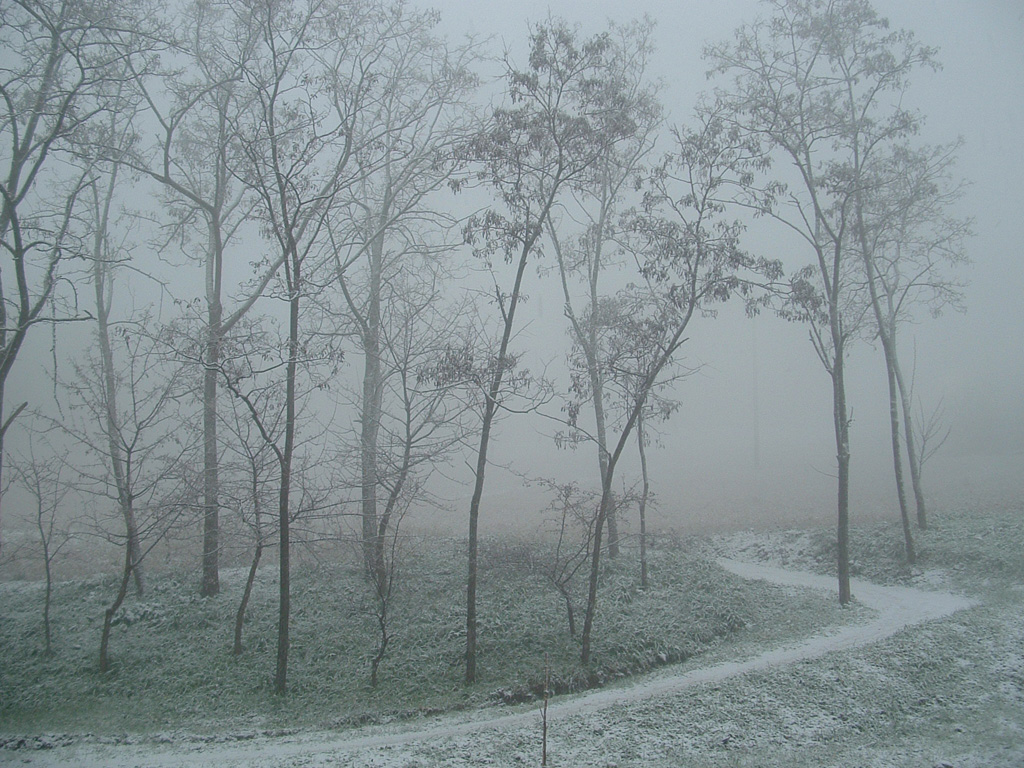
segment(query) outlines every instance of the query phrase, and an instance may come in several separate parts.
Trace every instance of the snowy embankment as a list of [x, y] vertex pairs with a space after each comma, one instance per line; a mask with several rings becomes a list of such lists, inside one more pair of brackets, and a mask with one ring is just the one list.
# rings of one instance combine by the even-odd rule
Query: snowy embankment
[[[224, 743], [171, 739], [166, 743], [111, 745], [84, 742], [17, 756], [18, 763], [40, 766], [169, 766], [198, 766], [272, 768], [283, 766], [343, 766], [518, 765], [539, 763], [540, 716], [538, 704], [500, 715], [491, 710], [442, 716], [427, 726], [409, 724], [338, 732], [309, 732], [276, 738], [262, 737]], [[564, 758], [571, 754], [576, 765], [600, 758], [599, 740], [581, 735], [583, 731], [574, 727], [586, 721], [588, 734], [593, 732], [595, 717], [612, 723], [627, 717], [632, 705], [673, 697], [690, 688], [717, 683], [752, 672], [776, 668], [880, 641], [910, 626], [938, 619], [972, 606], [974, 601], [957, 595], [900, 587], [884, 587], [853, 579], [853, 598], [873, 611], [873, 617], [865, 623], [835, 628], [786, 646], [769, 649], [753, 656], [674, 674], [669, 669], [633, 683], [553, 700], [547, 709], [552, 749], [563, 757], [552, 764], [567, 765]], [[835, 591], [834, 578], [734, 560], [719, 560], [725, 568], [745, 578], [765, 580], [782, 586]], [[643, 752], [643, 744], [637, 744], [638, 754]]]

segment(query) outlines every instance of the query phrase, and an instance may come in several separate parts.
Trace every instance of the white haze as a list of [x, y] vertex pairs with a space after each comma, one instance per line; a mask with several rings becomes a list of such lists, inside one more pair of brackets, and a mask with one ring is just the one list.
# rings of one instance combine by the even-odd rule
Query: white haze
[[[973, 217], [975, 235], [966, 246], [972, 263], [954, 276], [967, 281], [965, 314], [950, 312], [933, 319], [923, 312], [918, 325], [903, 332], [902, 354], [916, 359], [916, 391], [928, 411], [942, 402], [952, 435], [926, 468], [925, 483], [934, 504], [983, 503], [1024, 492], [1024, 154], [1020, 141], [1024, 120], [1024, 10], [1014, 0], [879, 0], [874, 7], [896, 27], [910, 28], [921, 42], [939, 48], [940, 72], [920, 72], [913, 78], [907, 99], [928, 118], [920, 141], [938, 143], [964, 137], [958, 170], [971, 185], [955, 213]], [[765, 314], [750, 322], [736, 306], [724, 308], [717, 320], [695, 322], [682, 354], [700, 371], [677, 388], [681, 409], [662, 430], [660, 445], [652, 454], [652, 482], [660, 497], [660, 524], [683, 528], [700, 522], [832, 520], [835, 506], [835, 455], [829, 379], [811, 349], [805, 329]], [[709, 3], [642, 0], [631, 2], [507, 2], [447, 0], [437, 5], [450, 30], [497, 37], [513, 58], [521, 58], [528, 21], [561, 16], [595, 33], [610, 19], [621, 23], [646, 15], [656, 21], [653, 73], [664, 82], [663, 98], [671, 122], [686, 121], [698, 95], [709, 88], [701, 55], [704, 44], [730, 37], [737, 26], [770, 10], [754, 0]], [[860, 343], [851, 354], [848, 387], [852, 416], [852, 514], [897, 514], [889, 444], [887, 391], [881, 350]], [[594, 451], [579, 447], [574, 456], [551, 448], [551, 425], [504, 422], [493, 455], [521, 472], [574, 477], [596, 485]], [[566, 339], [559, 292], [532, 284], [534, 322], [519, 337], [541, 351], [547, 338]], [[529, 512], [542, 498], [524, 493], [518, 478], [494, 474], [488, 484], [493, 509], [484, 511], [484, 519], [501, 525]], [[763, 237], [746, 239], [745, 248], [782, 258], [790, 269], [807, 262], [807, 253], [784, 252]]]
[[[942, 401], [952, 432], [947, 445], [926, 468], [925, 487], [938, 506], [965, 499], [978, 503], [1024, 491], [1024, 274], [1024, 153], [1020, 141], [1024, 120], [1024, 14], [1013, 0], [981, 0], [967, 4], [957, 0], [878, 0], [875, 7], [897, 27], [911, 28], [921, 42], [939, 47], [940, 73], [920, 72], [912, 82], [908, 99], [928, 117], [922, 141], [937, 143], [964, 137], [958, 170], [971, 184], [956, 213], [974, 217], [975, 236], [967, 245], [973, 264], [955, 276], [968, 281], [965, 315], [951, 312], [936, 319], [923, 315], [918, 325], [903, 332], [902, 353], [909, 358], [916, 351], [916, 392], [928, 409]], [[766, 314], [749, 321], [739, 306], [725, 306], [717, 319], [696, 319], [683, 350], [685, 364], [698, 370], [677, 387], [680, 410], [662, 430], [650, 456], [653, 488], [660, 499], [653, 526], [681, 528], [706, 523], [828, 521], [834, 516], [835, 460], [830, 384], [807, 339], [806, 329]], [[765, 11], [753, 0], [715, 2], [497, 2], [493, 0], [445, 0], [437, 5], [446, 35], [491, 37], [494, 55], [507, 48], [512, 59], [523, 62], [528, 23], [554, 15], [580, 24], [586, 34], [602, 30], [607, 19], [625, 22], [646, 14], [656, 21], [654, 75], [664, 81], [663, 99], [671, 122], [685, 122], [699, 93], [708, 88], [701, 56], [703, 43], [727, 38], [737, 26]], [[521, 475], [597, 485], [594, 449], [583, 445], [573, 453], [553, 447], [554, 423], [537, 416], [508, 418], [497, 426], [482, 518], [484, 530], [535, 525], [545, 500], [536, 486], [524, 489]], [[896, 514], [889, 442], [885, 371], [880, 351], [862, 343], [851, 354], [848, 387], [852, 416], [852, 514]], [[568, 343], [556, 281], [533, 274], [525, 290], [530, 296], [515, 344], [530, 352], [529, 368], [561, 372]], [[39, 398], [47, 337], [37, 331], [9, 386], [9, 400]], [[468, 507], [469, 487], [450, 482], [437, 490], [450, 501], [450, 511], [415, 521], [423, 527], [453, 526], [460, 531]], [[743, 244], [751, 252], [782, 258], [790, 270], [805, 264], [808, 254], [790, 251], [775, 235], [758, 229]], [[468, 484], [468, 466], [457, 460], [448, 475]], [[636, 481], [636, 467], [628, 462], [620, 474], [623, 483]], [[192, 295], [200, 293], [201, 268], [189, 265], [197, 280]], [[346, 365], [353, 376], [360, 366], [354, 353]]]

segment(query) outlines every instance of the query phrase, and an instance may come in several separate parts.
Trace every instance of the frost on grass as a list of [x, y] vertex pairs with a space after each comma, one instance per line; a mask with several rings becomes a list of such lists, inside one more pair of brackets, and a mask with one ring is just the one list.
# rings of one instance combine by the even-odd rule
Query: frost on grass
[[[864, 568], [918, 589], [929, 588], [923, 573], [941, 573], [943, 582], [981, 602], [945, 618], [933, 612], [943, 602], [933, 593], [892, 589], [896, 606], [918, 594], [926, 623], [907, 626], [894, 615], [889, 632], [864, 634], [860, 645], [832, 648], [846, 634], [885, 620], [885, 608], [876, 614], [862, 606], [840, 612], [828, 596], [800, 589], [726, 579], [706, 562], [694, 571], [673, 567], [662, 573], [681, 573], [679, 591], [733, 594], [723, 604], [741, 610], [745, 628], [715, 637], [702, 654], [637, 681], [620, 680], [605, 690], [557, 699], [551, 714], [549, 752], [551, 766], [621, 766], [641, 764], [655, 768], [785, 765], [800, 768], [825, 766], [1001, 768], [1024, 764], [1024, 619], [1020, 611], [1020, 569], [1010, 557], [1020, 558], [1023, 538], [1006, 538], [1020, 527], [1018, 511], [1015, 519], [936, 519], [934, 529], [920, 539], [929, 562], [921, 574], [908, 573], [885, 561], [888, 541], [858, 543]], [[168, 765], [186, 765], [199, 754], [216, 765], [277, 766], [419, 766], [536, 765], [539, 758], [539, 718], [534, 705], [476, 709], [516, 676], [490, 680], [469, 697], [458, 684], [447, 693], [457, 705], [438, 718], [391, 719], [392, 725], [372, 725], [347, 732], [267, 728], [280, 714], [249, 715], [245, 729], [211, 721], [209, 742], [179, 730], [163, 730], [165, 741], [144, 735], [132, 737], [135, 746], [86, 744], [61, 764], [59, 756], [76, 747], [51, 749], [55, 765], [133, 765], [158, 756]], [[644, 628], [722, 615], [720, 595], [673, 614], [633, 614]], [[787, 538], [802, 544], [785, 548], [794, 564], [814, 566], [816, 533], [798, 532]], [[612, 586], [624, 614], [637, 610], [644, 596]], [[517, 639], [509, 647], [528, 646], [528, 629], [506, 620], [500, 626]], [[361, 613], [344, 588], [332, 599], [348, 607], [344, 619], [355, 624]], [[963, 535], [973, 525], [1005, 534], [986, 543]], [[693, 673], [707, 677], [717, 665], [733, 670], [680, 685], [671, 681]], [[560, 617], [556, 600], [540, 614], [557, 626]], [[821, 631], [819, 622], [824, 615], [839, 616], [840, 625]], [[659, 611], [674, 595], [667, 585], [658, 595]], [[615, 642], [623, 649], [657, 647], [627, 642], [627, 634]], [[800, 657], [799, 643], [814, 645], [817, 655]], [[773, 661], [759, 667], [747, 663], [763, 653]], [[997, 572], [985, 572], [977, 563], [1002, 563]], [[895, 531], [873, 526], [866, 533], [886, 536]], [[313, 638], [307, 638], [306, 657], [315, 656]], [[964, 605], [963, 597], [950, 596], [951, 604]], [[770, 539], [765, 552], [779, 551]], [[418, 664], [434, 657], [420, 653]], [[966, 541], [966, 556], [957, 546]]]

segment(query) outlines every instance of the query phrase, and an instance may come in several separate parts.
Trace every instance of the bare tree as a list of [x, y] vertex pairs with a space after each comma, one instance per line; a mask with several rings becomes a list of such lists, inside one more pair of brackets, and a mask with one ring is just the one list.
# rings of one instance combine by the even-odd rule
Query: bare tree
[[4, 435], [23, 405], [7, 415], [3, 396], [10, 372], [32, 326], [78, 317], [77, 309], [55, 303], [61, 265], [70, 252], [64, 240], [86, 178], [65, 165], [66, 152], [76, 135], [106, 108], [102, 92], [111, 77], [116, 76], [110, 65], [121, 53], [118, 29], [130, 29], [126, 14], [108, 2], [91, 3], [80, 0], [13, 0], [0, 6], [0, 47], [7, 53], [0, 67], [0, 153], [4, 166], [0, 173], [0, 395], [0, 463]]
[[278, 649], [275, 688], [280, 695], [286, 692], [290, 605], [290, 512], [291, 474], [295, 448], [299, 366], [303, 358], [302, 306], [317, 286], [305, 270], [324, 246], [323, 237], [340, 190], [354, 181], [346, 176], [354, 148], [351, 105], [371, 83], [373, 74], [360, 66], [360, 53], [374, 44], [363, 35], [367, 30], [366, 8], [332, 2], [307, 5], [296, 2], [274, 2], [251, 9], [237, 9], [251, 27], [256, 48], [240, 75], [251, 95], [236, 128], [245, 134], [242, 179], [256, 197], [263, 232], [276, 254], [270, 258], [282, 260], [281, 278], [270, 296], [283, 302], [287, 315], [286, 358], [283, 362], [284, 382], [283, 444], [272, 446], [280, 464], [280, 488], [278, 509], [279, 591]]
[[918, 415], [915, 428], [909, 439], [915, 443], [916, 449], [913, 460], [916, 464], [918, 476], [922, 476], [925, 465], [946, 442], [951, 432], [951, 427], [946, 426], [944, 417], [945, 413], [941, 400], [930, 413], [926, 414], [919, 400]]
[[105, 612], [99, 652], [101, 673], [109, 670], [109, 640], [114, 621], [147, 554], [182, 521], [187, 521], [192, 484], [186, 461], [193, 448], [178, 429], [183, 417], [177, 406], [185, 395], [181, 368], [166, 362], [166, 341], [147, 332], [155, 325], [151, 319], [120, 321], [111, 335], [109, 350], [92, 350], [73, 366], [73, 378], [61, 384], [70, 396], [70, 409], [63, 420], [50, 420], [51, 428], [68, 436], [92, 458], [75, 461], [76, 486], [105, 504], [113, 500], [121, 520], [123, 533], [111, 532], [103, 509], [94, 525], [95, 533], [125, 549], [118, 593]]
[[740, 223], [723, 220], [722, 190], [735, 182], [748, 158], [748, 147], [715, 114], [705, 114], [695, 130], [675, 129], [674, 146], [650, 178], [643, 209], [627, 216], [628, 244], [638, 267], [637, 282], [603, 301], [587, 321], [602, 323], [601, 358], [608, 372], [607, 387], [614, 390], [618, 405], [617, 437], [609, 443], [608, 470], [603, 480], [592, 549], [587, 608], [581, 640], [581, 660], [586, 665], [590, 661], [591, 637], [597, 606], [602, 534], [612, 496], [612, 484], [619, 461], [640, 420], [657, 405], [668, 416], [675, 404], [659, 398], [659, 391], [679, 376], [677, 356], [694, 316], [714, 315], [714, 306], [738, 294], [754, 302], [755, 280], [774, 280], [781, 274], [778, 263], [752, 256], [739, 248]]
[[926, 529], [927, 515], [911, 406], [912, 394], [901, 367], [897, 339], [899, 328], [913, 321], [914, 310], [923, 306], [934, 316], [949, 306], [962, 310], [962, 287], [943, 271], [967, 263], [963, 245], [970, 232], [970, 221], [950, 216], [949, 209], [961, 196], [962, 184], [953, 180], [952, 171], [960, 141], [947, 146], [914, 148], [905, 144], [894, 147], [889, 154], [874, 158], [867, 170], [865, 186], [858, 198], [858, 240], [872, 307], [887, 372], [894, 471], [910, 563], [913, 559], [901, 457], [901, 412], [919, 528]]
[[370, 686], [376, 688], [378, 684], [380, 666], [386, 657], [389, 645], [393, 637], [392, 612], [400, 571], [402, 540], [400, 536], [400, 527], [414, 495], [413, 489], [403, 484], [401, 488], [396, 486], [389, 495], [384, 513], [390, 521], [376, 537], [374, 544], [374, 560], [370, 574], [374, 595], [374, 612], [379, 634], [374, 655], [371, 660]]
[[[282, 265], [284, 256], [254, 260], [239, 242], [250, 232], [256, 198], [239, 178], [244, 174], [239, 121], [253, 95], [240, 76], [255, 52], [257, 29], [240, 17], [248, 13], [235, 4], [189, 3], [177, 16], [167, 35], [171, 56], [163, 68], [132, 60], [134, 85], [148, 108], [144, 118], [154, 120], [158, 129], [152, 142], [118, 154], [118, 160], [160, 183], [165, 195], [167, 218], [161, 221], [169, 242], [175, 242], [204, 267], [204, 353], [198, 364], [202, 366], [203, 440], [203, 538], [201, 594], [208, 597], [219, 593], [220, 516], [218, 414], [218, 364], [224, 339], [255, 304]], [[243, 258], [254, 264], [250, 280], [232, 296], [224, 285], [225, 267]]]
[[374, 594], [375, 618], [380, 633], [375, 654], [371, 662], [371, 685], [376, 686], [379, 668], [385, 657], [392, 635], [393, 601], [402, 567], [403, 545], [399, 527], [414, 506], [421, 506], [432, 501], [427, 489], [430, 477], [456, 450], [462, 448], [470, 432], [471, 401], [458, 397], [461, 379], [449, 377], [450, 369], [441, 362], [466, 313], [464, 308], [442, 300], [440, 283], [408, 274], [394, 275], [382, 289], [382, 312], [379, 338], [381, 385], [380, 431], [375, 454], [375, 474], [381, 506], [374, 525], [369, 578]]
[[438, 376], [438, 364], [465, 318], [465, 307], [442, 297], [443, 283], [421, 279], [422, 275], [401, 280], [393, 279], [384, 293], [384, 307], [380, 338], [382, 382], [381, 438], [378, 444], [378, 484], [383, 493], [384, 506], [379, 515], [374, 536], [374, 565], [383, 563], [390, 522], [405, 499], [427, 501], [426, 485], [432, 473], [457, 450], [463, 447], [471, 431], [472, 404], [457, 396], [461, 381], [445, 380]]
[[[272, 545], [275, 531], [271, 520], [267, 520], [266, 507], [271, 503], [273, 474], [271, 470], [273, 459], [271, 449], [259, 433], [247, 408], [238, 399], [233, 399], [228, 426], [233, 438], [230, 447], [240, 465], [237, 473], [240, 477], [239, 487], [234, 496], [239, 518], [253, 531], [253, 553], [245, 584], [236, 614], [234, 630], [233, 655], [241, 655], [243, 651], [243, 632], [246, 613], [263, 552], [269, 541]], [[229, 499], [232, 495], [229, 486], [225, 494]]]
[[[290, 322], [283, 338], [249, 321], [237, 327], [235, 333], [224, 340], [218, 371], [225, 387], [236, 399], [249, 418], [264, 446], [273, 454], [277, 471], [277, 529], [279, 549], [290, 549], [292, 524], [313, 505], [306, 500], [303, 469], [296, 451], [299, 446], [299, 407], [309, 393], [318, 389], [335, 372], [337, 356], [330, 345], [318, 346], [308, 336], [292, 341], [296, 326]], [[280, 589], [279, 606], [278, 651], [275, 684], [276, 691], [283, 694], [286, 690], [290, 609], [290, 561], [287, 552], [279, 558], [279, 573], [286, 585]], [[254, 494], [263, 494], [263, 489], [257, 487], [263, 467], [253, 464], [250, 477]], [[325, 363], [328, 367], [320, 379], [314, 378], [316, 368]], [[236, 639], [239, 631], [238, 617], [244, 617], [244, 606], [240, 606], [236, 619]], [[259, 557], [255, 556], [249, 573], [254, 579]], [[248, 448], [246, 453], [257, 459], [256, 449]], [[298, 504], [292, 501], [293, 491], [299, 498]], [[308, 375], [300, 381], [300, 370]], [[304, 356], [295, 354], [300, 347]], [[262, 552], [259, 540], [256, 547]]]
[[708, 48], [706, 54], [716, 74], [732, 76], [731, 87], [718, 92], [720, 106], [741, 135], [762, 143], [761, 172], [774, 159], [786, 164], [795, 178], [788, 186], [782, 171], [755, 189], [755, 177], [747, 178], [745, 203], [758, 213], [771, 216], [805, 242], [813, 257], [810, 265], [794, 274], [786, 316], [810, 322], [811, 342], [832, 383], [833, 419], [837, 455], [837, 562], [840, 603], [850, 601], [849, 534], [850, 417], [845, 381], [846, 350], [855, 334], [866, 302], [856, 297], [858, 282], [853, 275], [857, 262], [857, 200], [864, 183], [866, 166], [872, 158], [916, 129], [917, 117], [899, 105], [910, 75], [917, 67], [933, 67], [933, 50], [918, 44], [908, 31], [888, 32], [888, 23], [864, 0], [771, 0], [772, 16], [739, 28], [733, 41]]
[[73, 488], [62, 475], [67, 470], [67, 456], [53, 455], [43, 458], [36, 455], [34, 446], [30, 443], [28, 455], [17, 458], [14, 464], [14, 478], [31, 496], [33, 504], [31, 520], [38, 533], [45, 578], [43, 618], [45, 645], [45, 656], [53, 655], [52, 642], [51, 609], [54, 577], [53, 564], [75, 537], [69, 525], [65, 500]]
[[[606, 420], [605, 379], [608, 373], [601, 356], [601, 322], [584, 322], [583, 315], [598, 319], [603, 294], [602, 275], [621, 266], [615, 245], [617, 217], [641, 172], [642, 165], [653, 148], [661, 118], [661, 108], [647, 79], [647, 60], [651, 50], [652, 22], [613, 28], [616, 61], [612, 64], [628, 99], [625, 117], [635, 125], [634, 131], [607, 145], [591, 172], [588, 184], [581, 184], [576, 197], [576, 206], [564, 216], [548, 219], [549, 234], [557, 258], [565, 302], [564, 308], [575, 350], [579, 352], [573, 378], [585, 377], [585, 381], [574, 380], [571, 390], [578, 396], [569, 408], [574, 417], [579, 412], [581, 396], [589, 399], [593, 412], [595, 445], [600, 480], [602, 484], [608, 469], [609, 443]], [[607, 512], [609, 557], [616, 557], [620, 546], [614, 502]], [[567, 220], [581, 215], [586, 224], [583, 233], [572, 239], [566, 234], [560, 234]], [[581, 280], [586, 290], [581, 298], [575, 297], [569, 281], [574, 278]]]
[[648, 546], [647, 525], [647, 515], [648, 505], [651, 499], [649, 474], [646, 451], [648, 437], [645, 428], [644, 414], [642, 412], [637, 421], [637, 435], [638, 453], [641, 469], [641, 490], [638, 503], [641, 574], [641, 588], [646, 590], [649, 585], [647, 550]]
[[[435, 35], [438, 14], [417, 12], [401, 3], [381, 8], [374, 29], [375, 48], [367, 51], [375, 82], [350, 109], [357, 111], [354, 162], [360, 169], [359, 179], [342, 201], [332, 223], [333, 258], [337, 283], [345, 300], [344, 307], [363, 360], [361, 397], [359, 403], [360, 486], [364, 561], [368, 574], [373, 567], [375, 542], [379, 537], [379, 450], [386, 372], [382, 344], [388, 285], [424, 268], [424, 262], [443, 258], [454, 248], [448, 235], [454, 228], [453, 218], [440, 210], [436, 197], [445, 186], [460, 187], [458, 172], [466, 165], [462, 151], [472, 122], [467, 99], [477, 83], [470, 69], [476, 55], [472, 45], [452, 49]], [[428, 280], [438, 280], [438, 268], [426, 263]]]
[[501, 337], [491, 357], [475, 470], [474, 488], [470, 504], [467, 597], [466, 683], [476, 680], [477, 617], [476, 613], [478, 526], [492, 426], [502, 402], [503, 385], [516, 360], [510, 348], [527, 265], [537, 251], [553, 208], [566, 189], [583, 181], [609, 145], [632, 133], [636, 126], [629, 117], [628, 94], [615, 74], [616, 50], [610, 33], [584, 39], [564, 22], [552, 20], [531, 29], [529, 63], [524, 70], [506, 62], [510, 106], [496, 109], [489, 125], [473, 143], [473, 154], [482, 166], [481, 177], [495, 192], [508, 213], [491, 210], [472, 219], [466, 228], [466, 238], [488, 265], [496, 255], [514, 268], [510, 287], [504, 288], [495, 280], [493, 299], [501, 318]]
[[544, 564], [545, 575], [562, 598], [565, 607], [568, 631], [574, 639], [577, 635], [574, 586], [576, 577], [589, 561], [593, 542], [595, 516], [593, 510], [598, 500], [597, 496], [582, 489], [574, 482], [559, 484], [553, 481], [544, 481], [544, 485], [552, 492], [553, 498], [548, 508], [555, 516], [552, 522], [556, 531], [554, 550]]
[[[86, 172], [90, 179], [82, 195], [87, 210], [83, 222], [89, 249], [90, 279], [93, 291], [96, 341], [99, 353], [98, 370], [101, 382], [101, 391], [96, 393], [103, 405], [102, 431], [106, 436], [106, 456], [124, 523], [137, 595], [143, 595], [144, 585], [141, 551], [131, 489], [129, 451], [121, 439], [122, 419], [118, 400], [125, 395], [118, 380], [112, 338], [114, 319], [112, 315], [116, 271], [129, 261], [128, 249], [117, 239], [113, 220], [121, 168], [117, 163], [93, 157], [87, 161]], [[116, 150], [123, 150], [134, 140], [131, 116], [134, 104], [125, 97], [119, 83], [102, 131], [103, 141]], [[133, 397], [136, 389], [132, 380], [128, 396]]]

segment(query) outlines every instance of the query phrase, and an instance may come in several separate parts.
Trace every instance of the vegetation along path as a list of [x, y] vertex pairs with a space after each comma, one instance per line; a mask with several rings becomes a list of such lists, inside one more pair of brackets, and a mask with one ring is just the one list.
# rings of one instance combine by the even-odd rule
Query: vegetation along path
[[[31, 754], [30, 765], [75, 766], [239, 766], [376, 766], [381, 767], [477, 764], [508, 765], [537, 764], [541, 715], [536, 704], [504, 714], [484, 711], [443, 716], [425, 728], [408, 725], [375, 727], [345, 733], [313, 732], [210, 743], [170, 739], [165, 743], [115, 745], [88, 743], [71, 744]], [[830, 629], [793, 644], [767, 650], [745, 659], [725, 662], [684, 672], [655, 674], [635, 684], [607, 688], [552, 701], [548, 706], [549, 737], [564, 757], [550, 760], [551, 765], [585, 764], [576, 760], [565, 762], [566, 747], [580, 740], [593, 741], [590, 734], [601, 735], [587, 720], [604, 715], [628, 719], [632, 706], [675, 695], [692, 687], [717, 683], [740, 675], [768, 670], [881, 641], [912, 625], [939, 619], [976, 604], [972, 599], [948, 593], [879, 585], [853, 580], [854, 599], [873, 611], [867, 622]], [[762, 580], [795, 588], [835, 590], [834, 578], [758, 564], [722, 559], [720, 565], [745, 578]], [[23, 763], [29, 756], [23, 753], [18, 756]]]

